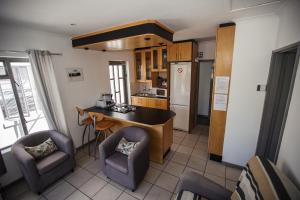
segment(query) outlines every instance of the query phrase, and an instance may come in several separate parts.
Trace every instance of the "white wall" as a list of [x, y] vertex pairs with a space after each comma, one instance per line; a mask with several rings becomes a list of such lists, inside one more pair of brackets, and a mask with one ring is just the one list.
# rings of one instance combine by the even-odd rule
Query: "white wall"
[[198, 105], [198, 115], [201, 115], [208, 116], [209, 107], [210, 91], [210, 85], [212, 66], [213, 62], [201, 62], [200, 60], [199, 67], [200, 67], [199, 72], [199, 86]]
[[278, 28], [278, 19], [277, 15], [266, 15], [252, 18], [236, 20], [236, 27], [232, 69], [229, 100], [228, 104], [227, 119], [223, 151], [223, 161], [239, 165], [243, 165], [255, 154], [257, 140], [259, 132], [260, 124], [265, 96], [265, 92], [257, 92], [256, 90], [257, 84], [266, 84], [267, 81], [271, 55], [275, 47]]
[[[102, 52], [73, 49], [71, 45], [71, 41], [68, 36], [31, 29], [24, 27], [17, 26], [0, 25], [0, 50], [18, 50], [22, 51], [28, 49], [38, 49], [49, 50], [52, 52], [62, 53], [62, 56], [53, 56], [54, 68], [66, 118], [75, 146], [78, 147], [81, 143], [81, 139], [83, 128], [77, 125], [77, 113], [74, 106], [80, 106], [84, 108], [94, 106], [97, 99], [101, 93], [110, 91], [110, 87], [108, 77], [108, 61], [113, 60], [121, 60], [128, 61], [131, 70], [133, 63], [133, 54], [131, 51], [125, 52]], [[79, 67], [83, 68], [84, 77], [84, 81], [78, 82], [68, 82], [65, 69], [70, 67]], [[9, 172], [6, 176], [11, 177], [10, 181], [14, 180], [17, 176], [14, 170], [11, 171], [9, 165]], [[130, 70], [130, 77], [134, 71]], [[7, 156], [8, 160], [11, 156]], [[4, 182], [5, 185], [8, 182]], [[4, 177], [3, 179], [8, 180]]]
[[[289, 178], [300, 188], [300, 156], [298, 155], [300, 148], [299, 149], [300, 140], [300, 136], [299, 132], [300, 128], [299, 122], [300, 116], [300, 63], [299, 63], [291, 101], [284, 132], [278, 158], [277, 165], [282, 171], [286, 173]], [[300, 1], [295, 0], [287, 2], [285, 6], [280, 10], [279, 14], [280, 20], [278, 37], [277, 44], [277, 49], [293, 43], [300, 41], [300, 26], [299, 22], [300, 16]]]
[[198, 42], [198, 52], [203, 52], [203, 58], [200, 60], [211, 60], [209, 59], [213, 60], [215, 57], [215, 52], [216, 40], [214, 39], [210, 39], [206, 40], [203, 40]]

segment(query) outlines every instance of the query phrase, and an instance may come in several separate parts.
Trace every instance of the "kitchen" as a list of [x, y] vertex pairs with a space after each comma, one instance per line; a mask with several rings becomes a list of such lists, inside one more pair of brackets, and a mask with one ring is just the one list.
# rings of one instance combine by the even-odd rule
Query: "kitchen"
[[[110, 61], [109, 66], [110, 70], [109, 75], [112, 96], [108, 103], [112, 100], [117, 105], [112, 109], [126, 113], [131, 111], [137, 107], [164, 110], [168, 112], [173, 112], [177, 115], [172, 118], [172, 128], [190, 133], [197, 125], [198, 106], [199, 86], [199, 61], [201, 57], [198, 53], [198, 40], [173, 41], [173, 37], [174, 31], [156, 20], [143, 20], [78, 36], [72, 38], [72, 42], [73, 48], [106, 52], [113, 51], [133, 51], [133, 63], [130, 65], [124, 61]], [[217, 61], [218, 65], [213, 72], [221, 77], [226, 76], [229, 81], [230, 75], [235, 24], [233, 22], [220, 25], [217, 29], [216, 54], [219, 55]], [[226, 110], [228, 95], [226, 92], [223, 99], [222, 109], [214, 109], [210, 105], [206, 107], [211, 110], [211, 115], [210, 119], [211, 125], [208, 149], [211, 159], [220, 160], [222, 153], [223, 138], [226, 119]], [[213, 89], [211, 92], [212, 96], [217, 95]], [[167, 149], [170, 149], [170, 145], [167, 145]], [[164, 156], [168, 152], [164, 150]], [[103, 102], [105, 107], [107, 102]]]

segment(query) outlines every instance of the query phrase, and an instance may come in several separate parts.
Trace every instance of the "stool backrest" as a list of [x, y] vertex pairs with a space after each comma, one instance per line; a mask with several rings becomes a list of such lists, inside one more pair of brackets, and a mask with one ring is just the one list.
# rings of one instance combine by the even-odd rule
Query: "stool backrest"
[[89, 116], [95, 121], [101, 121], [104, 117], [105, 116], [101, 113], [93, 112], [89, 112]]
[[76, 109], [79, 115], [82, 116], [83, 116], [85, 111], [82, 109], [76, 106]]

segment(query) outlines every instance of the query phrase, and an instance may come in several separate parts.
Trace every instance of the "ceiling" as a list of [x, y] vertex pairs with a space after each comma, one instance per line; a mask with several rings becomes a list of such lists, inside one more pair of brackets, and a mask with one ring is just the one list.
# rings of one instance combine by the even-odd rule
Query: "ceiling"
[[[214, 36], [216, 27], [221, 23], [233, 21], [239, 18], [266, 14], [276, 12], [284, 1], [272, 0], [48, 0], [0, 0], [0, 22], [19, 25], [23, 25], [52, 32], [61, 33], [73, 36], [97, 30], [111, 27], [145, 19], [156, 19], [169, 27], [175, 31], [174, 40], [192, 39], [205, 38]], [[76, 26], [70, 26], [73, 22]]]

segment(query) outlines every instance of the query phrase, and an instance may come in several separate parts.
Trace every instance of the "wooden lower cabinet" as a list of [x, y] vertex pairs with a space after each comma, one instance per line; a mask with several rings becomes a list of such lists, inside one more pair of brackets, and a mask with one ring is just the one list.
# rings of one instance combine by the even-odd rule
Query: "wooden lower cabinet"
[[168, 110], [168, 106], [167, 99], [152, 98], [146, 97], [142, 97], [132, 96], [131, 99], [131, 104], [135, 106], [139, 106], [153, 108]]

